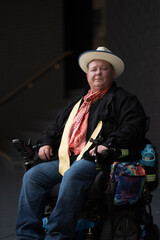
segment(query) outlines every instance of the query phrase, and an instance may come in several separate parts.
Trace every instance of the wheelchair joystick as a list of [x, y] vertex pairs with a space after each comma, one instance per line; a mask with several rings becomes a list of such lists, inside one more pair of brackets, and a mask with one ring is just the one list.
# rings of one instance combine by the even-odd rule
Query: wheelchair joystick
[[31, 139], [28, 140], [28, 143], [26, 143], [22, 140], [18, 139], [13, 139], [12, 142], [13, 145], [18, 152], [20, 156], [23, 160], [23, 166], [25, 170], [26, 171], [32, 167], [34, 163], [35, 147], [36, 146], [32, 146], [31, 141]]

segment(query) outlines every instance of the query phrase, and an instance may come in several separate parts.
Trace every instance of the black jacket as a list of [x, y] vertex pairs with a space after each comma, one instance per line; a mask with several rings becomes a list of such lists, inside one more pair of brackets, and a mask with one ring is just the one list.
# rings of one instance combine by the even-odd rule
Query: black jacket
[[[132, 149], [140, 151], [142, 149], [144, 142], [146, 130], [146, 121], [147, 119], [142, 106], [138, 100], [137, 97], [121, 88], [116, 86], [115, 82], [101, 100], [99, 100], [91, 106], [88, 123], [87, 137], [87, 141], [96, 127], [98, 122], [102, 119], [103, 125], [101, 132], [101, 135], [103, 139], [102, 145], [112, 147], [118, 147]], [[85, 95], [87, 91], [84, 91], [84, 94], [78, 97], [64, 108], [64, 109], [60, 111], [55, 120], [41, 136], [37, 143], [41, 146], [48, 145], [52, 146], [53, 150], [54, 158], [57, 158], [57, 154], [61, 138], [65, 124], [72, 109], [75, 104], [81, 97]], [[85, 156], [89, 155], [86, 152]]]

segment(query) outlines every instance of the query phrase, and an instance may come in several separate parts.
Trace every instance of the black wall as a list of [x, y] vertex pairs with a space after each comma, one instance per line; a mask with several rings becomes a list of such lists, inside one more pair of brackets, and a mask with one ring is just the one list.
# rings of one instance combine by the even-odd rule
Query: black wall
[[85, 76], [82, 72], [78, 65], [78, 56], [83, 52], [87, 50], [92, 49], [92, 27], [93, 29], [92, 22], [92, 0], [85, 1], [85, 5], [83, 1], [76, 0], [74, 1], [66, 1], [64, 0], [64, 45], [65, 49], [72, 49], [73, 51], [73, 55], [66, 63], [66, 75], [65, 87], [67, 91], [69, 91], [76, 88], [81, 88], [86, 82], [86, 78], [83, 76]]
[[18, 137], [28, 138], [29, 134], [33, 138], [39, 134], [48, 124], [54, 118], [56, 113], [72, 90], [83, 86], [86, 81], [85, 76], [80, 69], [78, 65], [78, 57], [81, 52], [91, 48], [92, 42], [92, 11], [91, 7], [92, 1], [90, 0], [85, 3], [85, 8], [83, 1], [47, 0], [17, 0], [13, 1], [3, 0], [0, 3], [0, 51], [1, 55], [0, 62], [0, 100], [6, 96], [13, 90], [37, 73], [66, 51], [73, 51], [73, 54], [65, 59], [59, 65], [57, 69], [52, 69], [40, 77], [31, 88], [26, 89], [18, 94], [12, 99], [1, 106], [0, 143], [0, 151], [10, 154], [11, 140]]
[[160, 23], [160, 4], [159, 0], [152, 1], [146, 0], [141, 0], [133, 1], [121, 0], [117, 2], [116, 0], [108, 0], [107, 7], [107, 38], [108, 48], [114, 51], [124, 59], [126, 67], [125, 72], [117, 81], [119, 85], [121, 85], [138, 96], [143, 105], [147, 115], [151, 117], [150, 129], [147, 136], [151, 139], [157, 148], [160, 153], [159, 135], [160, 129], [160, 93], [159, 95], [160, 83], [159, 79], [160, 71]]

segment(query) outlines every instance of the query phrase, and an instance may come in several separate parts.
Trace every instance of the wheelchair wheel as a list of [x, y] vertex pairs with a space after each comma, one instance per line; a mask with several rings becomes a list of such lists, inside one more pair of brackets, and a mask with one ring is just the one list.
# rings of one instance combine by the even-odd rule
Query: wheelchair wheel
[[155, 224], [151, 224], [151, 225], [147, 227], [146, 232], [146, 238], [144, 239], [148, 240], [152, 240], [150, 239], [155, 240], [159, 240], [160, 238], [160, 234], [158, 226]]
[[[101, 240], [139, 240], [140, 238], [141, 229], [140, 227], [135, 220], [131, 217], [129, 213], [128, 214], [120, 211], [118, 215], [119, 216], [115, 218], [114, 225], [114, 229], [113, 231], [112, 229], [111, 222], [108, 216], [103, 225], [101, 233]], [[151, 237], [150, 239], [152, 239]], [[114, 231], [114, 234], [113, 232]]]
[[114, 240], [139, 240], [140, 238], [140, 227], [130, 216], [126, 214], [126, 215], [121, 216], [115, 224], [114, 233]]

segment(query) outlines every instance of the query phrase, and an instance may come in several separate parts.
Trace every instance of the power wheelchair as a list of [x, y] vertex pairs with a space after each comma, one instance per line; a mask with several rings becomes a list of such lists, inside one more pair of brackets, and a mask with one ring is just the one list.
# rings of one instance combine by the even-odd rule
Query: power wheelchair
[[[80, 219], [75, 230], [75, 240], [152, 240], [160, 240], [159, 227], [154, 223], [151, 208], [152, 197], [150, 183], [144, 175], [144, 182], [143, 186], [139, 191], [138, 197], [134, 203], [126, 203], [115, 204], [115, 197], [118, 183], [113, 176], [115, 172], [115, 167], [113, 170], [111, 179], [111, 168], [114, 162], [118, 163], [126, 161], [129, 151], [120, 149], [112, 148], [100, 154], [97, 153], [97, 149], [100, 139], [93, 140], [96, 147], [95, 154], [95, 159], [97, 167], [97, 175], [89, 190], [87, 192]], [[38, 147], [31, 144], [30, 139], [27, 143], [19, 139], [14, 139], [12, 143], [23, 160], [23, 166], [26, 171], [36, 164], [35, 157]], [[48, 198], [48, 203], [46, 206], [42, 223], [44, 228], [47, 229], [47, 221], [55, 205], [58, 194], [60, 184], [56, 184], [50, 191]], [[143, 162], [137, 164], [144, 167]], [[152, 185], [152, 189], [156, 187]], [[135, 189], [131, 189], [132, 193]]]

